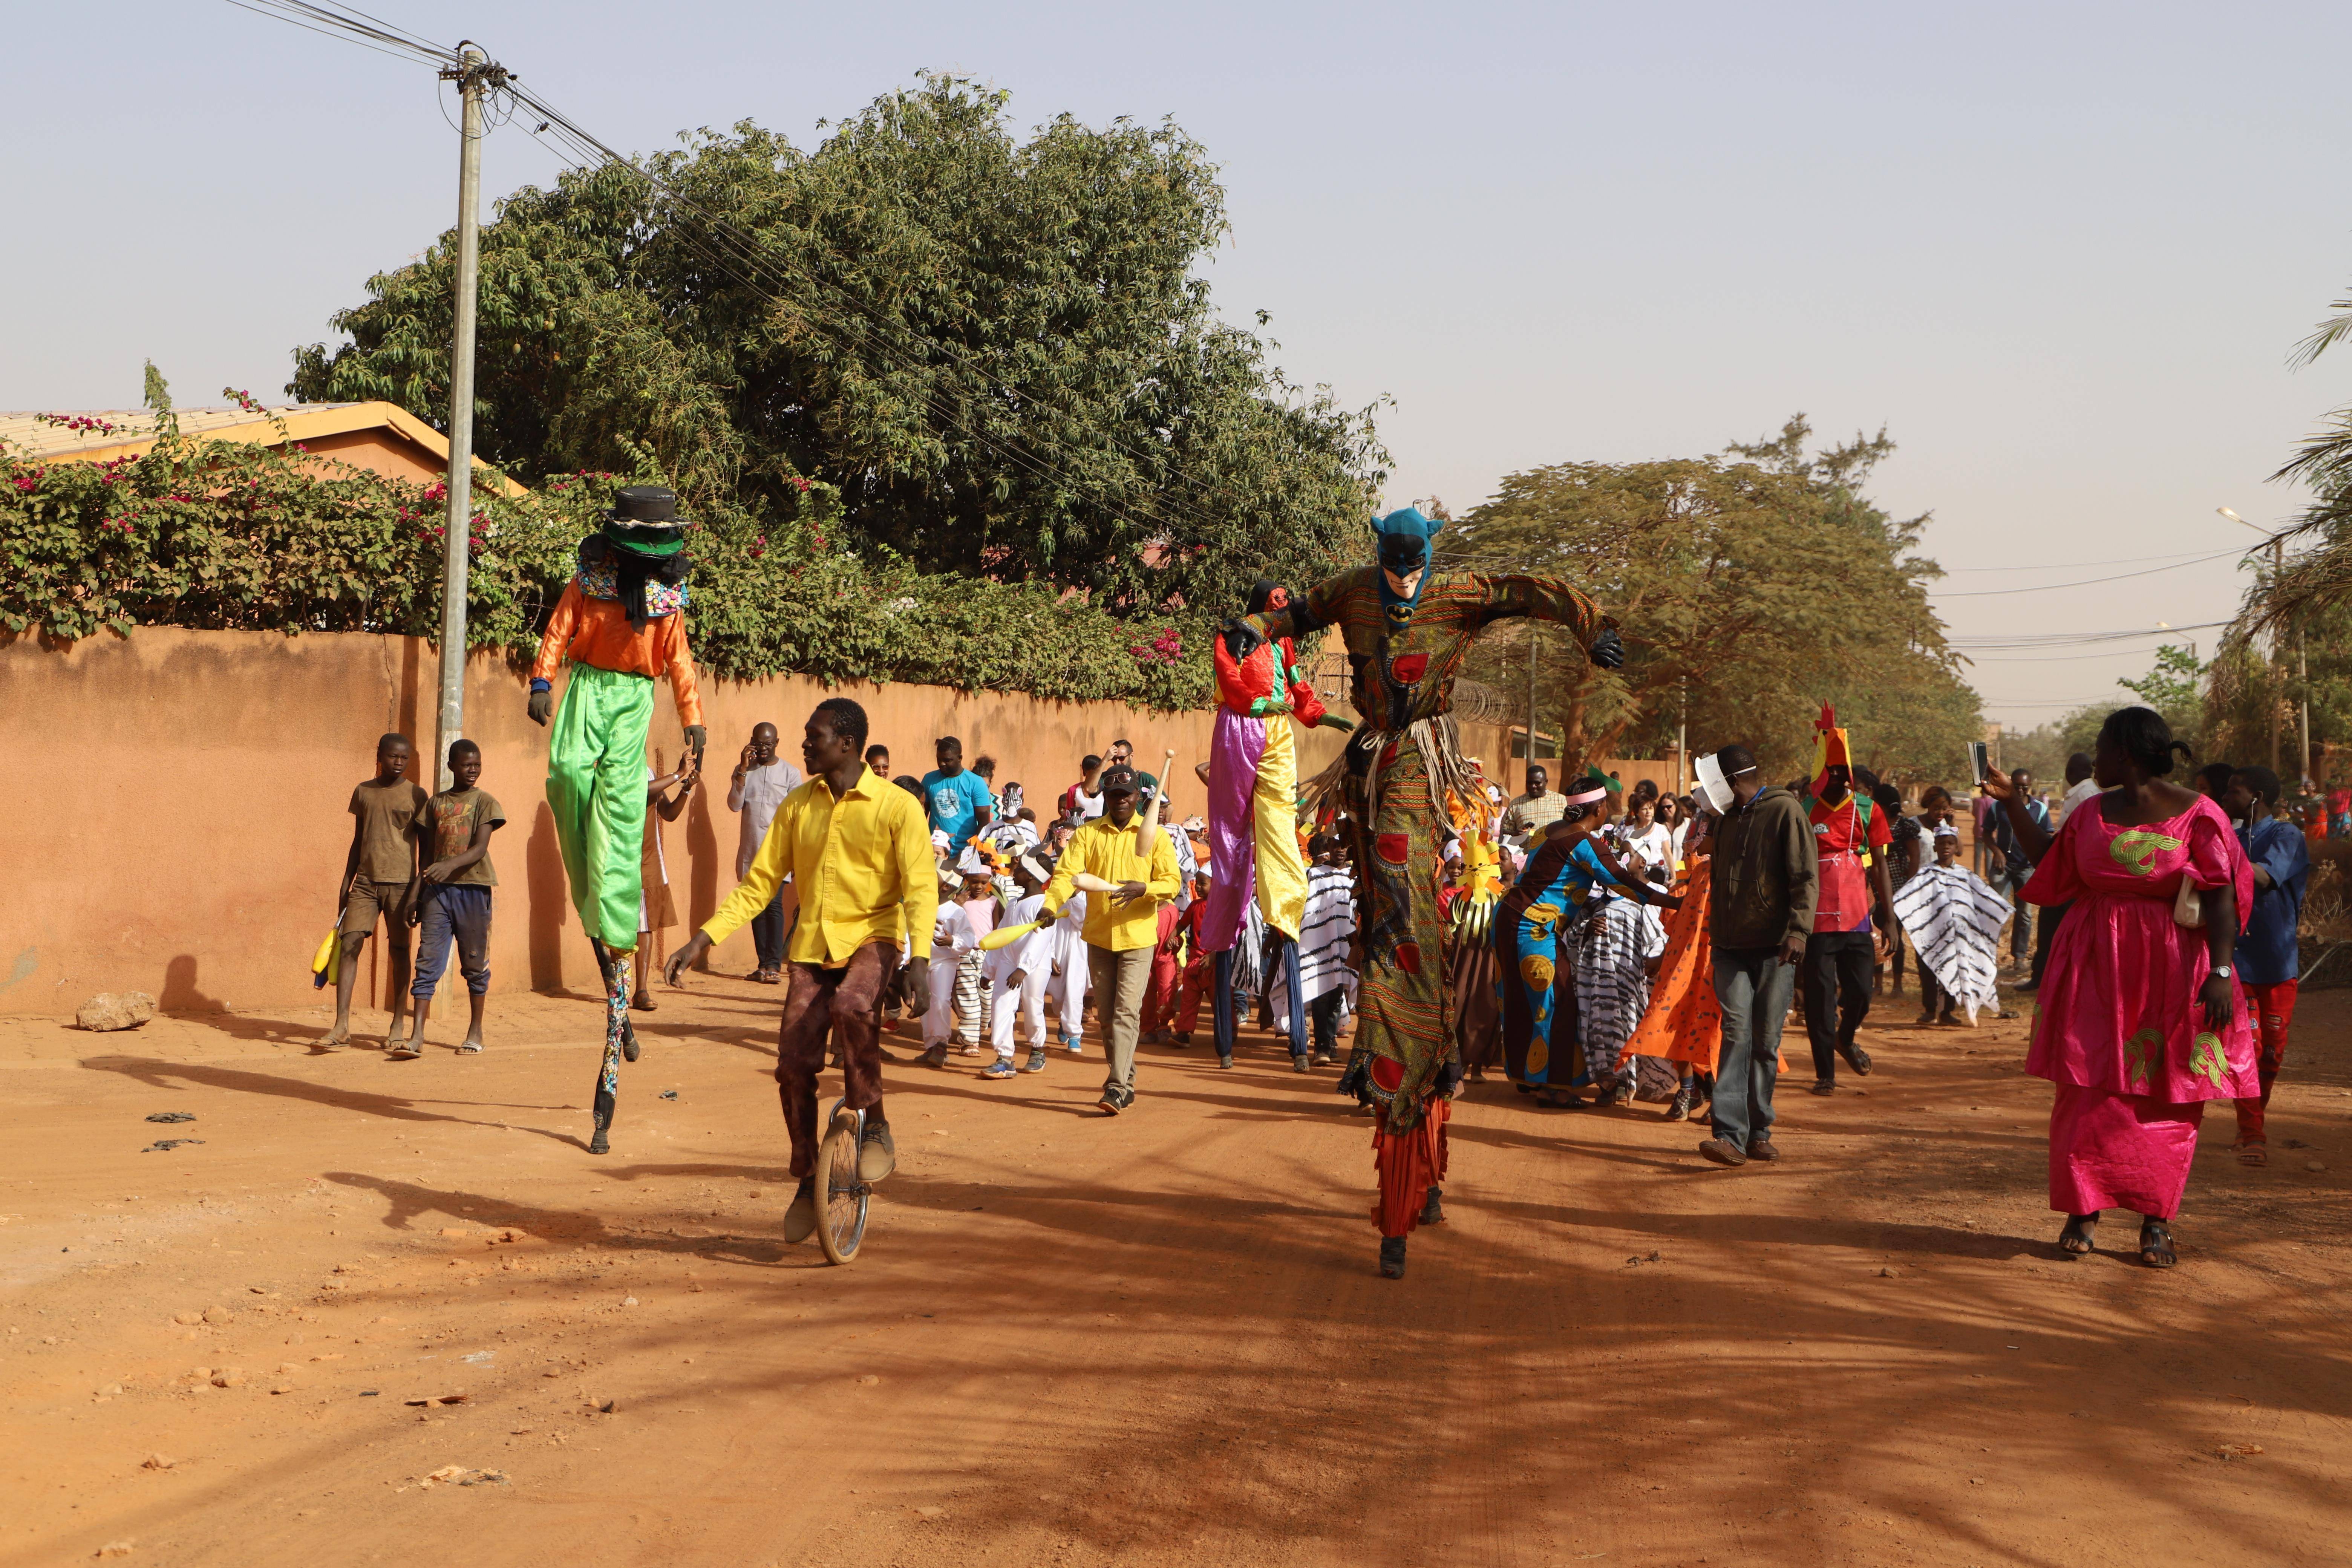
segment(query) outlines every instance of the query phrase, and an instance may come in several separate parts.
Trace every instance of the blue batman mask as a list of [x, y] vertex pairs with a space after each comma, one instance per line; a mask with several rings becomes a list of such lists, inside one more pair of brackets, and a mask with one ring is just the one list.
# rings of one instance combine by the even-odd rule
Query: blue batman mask
[[[1376, 519], [1372, 522], [1382, 574], [1380, 580], [1381, 600], [1391, 624], [1401, 625], [1408, 618], [1426, 583], [1432, 542], [1444, 524], [1424, 515], [1416, 508], [1405, 507]], [[1402, 576], [1423, 573], [1411, 598], [1398, 595], [1385, 575], [1391, 572]]]

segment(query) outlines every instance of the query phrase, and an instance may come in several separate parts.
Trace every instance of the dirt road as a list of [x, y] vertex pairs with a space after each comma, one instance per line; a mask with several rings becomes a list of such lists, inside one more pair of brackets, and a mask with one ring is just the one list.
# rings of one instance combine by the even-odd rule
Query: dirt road
[[12, 1174], [0, 1193], [0, 1564], [70, 1563], [126, 1542], [132, 1564], [1184, 1564], [2341, 1563], [2352, 1519], [2347, 1338], [2352, 1067], [2344, 992], [2306, 998], [2263, 1172], [2233, 1163], [2228, 1111], [2210, 1117], [2171, 1275], [2114, 1256], [2059, 1262], [2042, 1179], [2047, 1085], [2021, 1074], [2022, 1028], [1869, 1030], [1879, 1070], [1819, 1100], [1794, 1044], [1774, 1166], [1717, 1171], [1657, 1111], [1540, 1112], [1497, 1082], [1472, 1086], [1456, 1110], [1449, 1224], [1416, 1236], [1403, 1282], [1375, 1277], [1368, 1124], [1257, 1042], [1225, 1073], [1203, 1051], [1148, 1051], [1137, 1110], [1096, 1120], [1097, 1051], [1004, 1085], [899, 1064], [887, 1076], [901, 1161], [853, 1267], [779, 1242], [790, 1183], [768, 1061], [777, 993], [710, 979], [648, 1020], [609, 1157], [583, 1152], [599, 1012], [586, 1000], [499, 996], [485, 1057], [311, 1054], [325, 1015], [162, 1019], [135, 1033], [90, 1036], [48, 1021], [0, 1022]]

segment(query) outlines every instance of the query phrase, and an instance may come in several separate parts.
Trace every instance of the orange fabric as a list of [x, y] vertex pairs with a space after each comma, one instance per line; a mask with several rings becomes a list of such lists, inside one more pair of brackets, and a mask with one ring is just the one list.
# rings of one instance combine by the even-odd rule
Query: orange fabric
[[1698, 1071], [1713, 1074], [1720, 1041], [1721, 1014], [1713, 985], [1708, 913], [1711, 892], [1711, 869], [1708, 856], [1695, 857], [1678, 892], [1684, 900], [1681, 908], [1664, 916], [1669, 942], [1653, 985], [1650, 1006], [1621, 1053], [1617, 1065], [1622, 1068], [1637, 1055], [1690, 1063]]
[[530, 673], [532, 679], [551, 680], [565, 659], [608, 670], [670, 679], [681, 723], [696, 726], [703, 722], [697, 682], [682, 613], [649, 620], [642, 631], [633, 629], [618, 600], [585, 597], [576, 577], [567, 586], [549, 623]]
[[1433, 1095], [1427, 1102], [1422, 1120], [1411, 1132], [1401, 1135], [1376, 1129], [1374, 1139], [1375, 1161], [1381, 1190], [1370, 1215], [1383, 1237], [1403, 1237], [1418, 1226], [1428, 1188], [1443, 1184], [1450, 1148], [1445, 1126], [1450, 1117], [1450, 1101]]

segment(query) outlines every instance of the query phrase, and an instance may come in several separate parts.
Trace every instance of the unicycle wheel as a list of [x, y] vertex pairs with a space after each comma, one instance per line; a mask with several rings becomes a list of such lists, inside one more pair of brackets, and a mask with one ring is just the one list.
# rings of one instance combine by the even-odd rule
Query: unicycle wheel
[[818, 1147], [814, 1175], [819, 1209], [817, 1236], [827, 1260], [837, 1265], [849, 1263], [858, 1252], [866, 1223], [871, 1187], [859, 1177], [862, 1119], [856, 1110], [836, 1107]]

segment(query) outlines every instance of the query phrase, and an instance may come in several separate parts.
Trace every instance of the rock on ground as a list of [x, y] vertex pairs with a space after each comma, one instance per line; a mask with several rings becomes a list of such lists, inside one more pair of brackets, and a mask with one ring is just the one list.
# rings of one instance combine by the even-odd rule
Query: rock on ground
[[155, 1000], [144, 992], [101, 993], [83, 1004], [77, 1013], [77, 1022], [85, 1031], [104, 1032], [132, 1028], [147, 1023], [154, 1017], [156, 1009]]

